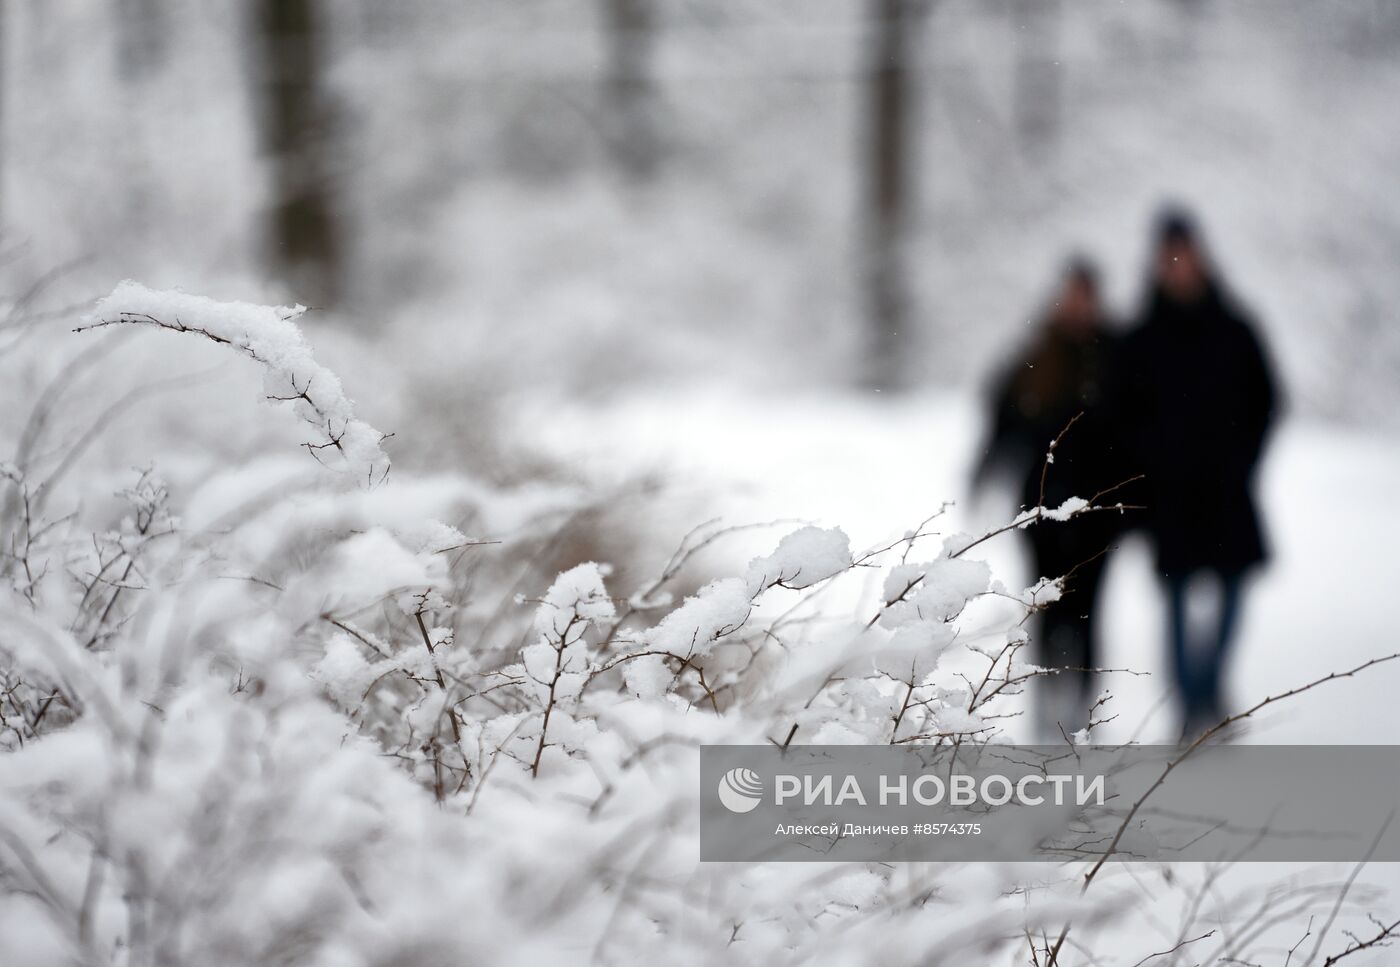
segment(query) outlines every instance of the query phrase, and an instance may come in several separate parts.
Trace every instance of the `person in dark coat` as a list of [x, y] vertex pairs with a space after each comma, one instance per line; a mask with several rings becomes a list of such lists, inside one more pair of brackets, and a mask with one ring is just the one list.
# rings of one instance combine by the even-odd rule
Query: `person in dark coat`
[[[1244, 576], [1269, 556], [1254, 493], [1255, 470], [1276, 408], [1275, 380], [1253, 323], [1225, 289], [1208, 260], [1191, 217], [1175, 210], [1161, 217], [1152, 283], [1141, 321], [1123, 340], [1115, 396], [1135, 469], [1146, 474], [1145, 487], [1133, 495], [1146, 504], [1145, 520], [1167, 595], [1173, 666], [1188, 738], [1223, 718], [1221, 677], [1239, 617]], [[1198, 632], [1192, 625], [1189, 605], [1208, 588], [1217, 601], [1211, 626]]]
[[[991, 430], [973, 481], [978, 486], [1000, 471], [1018, 480], [1022, 507], [1057, 507], [1073, 496], [1088, 499], [1120, 482], [1103, 395], [1113, 344], [1100, 299], [1097, 273], [1089, 262], [1079, 258], [1070, 262], [1060, 289], [1028, 346], [996, 382], [993, 394]], [[1047, 683], [1045, 723], [1051, 731], [1061, 724], [1071, 731], [1083, 726], [1096, 651], [1094, 621], [1107, 551], [1121, 525], [1116, 513], [1089, 513], [1064, 521], [1044, 521], [1024, 530], [1038, 577], [1068, 577], [1062, 598], [1041, 612], [1034, 636], [1040, 664], [1065, 670]], [[1046, 464], [1047, 451], [1067, 427], [1054, 451], [1053, 463]]]

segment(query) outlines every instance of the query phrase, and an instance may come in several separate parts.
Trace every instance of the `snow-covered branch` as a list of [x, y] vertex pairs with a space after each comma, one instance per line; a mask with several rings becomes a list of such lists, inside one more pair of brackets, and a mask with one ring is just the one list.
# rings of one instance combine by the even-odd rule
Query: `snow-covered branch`
[[264, 392], [268, 400], [290, 403], [296, 415], [313, 430], [313, 437], [302, 445], [323, 464], [346, 473], [370, 486], [385, 479], [391, 464], [381, 445], [385, 435], [354, 416], [354, 409], [337, 375], [316, 361], [295, 321], [306, 312], [305, 306], [273, 307], [241, 302], [222, 302], [177, 291], [153, 290], [129, 280], [118, 285], [111, 294], [99, 301], [78, 332], [111, 326], [148, 326], [180, 333], [193, 333], [241, 353], [265, 366]]

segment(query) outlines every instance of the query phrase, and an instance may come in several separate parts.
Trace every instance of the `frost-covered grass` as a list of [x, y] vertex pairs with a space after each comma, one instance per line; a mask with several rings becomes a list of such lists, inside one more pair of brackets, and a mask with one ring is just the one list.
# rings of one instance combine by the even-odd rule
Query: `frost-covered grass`
[[[704, 525], [689, 532], [655, 576], [622, 586], [607, 562], [582, 562], [551, 578], [520, 571], [514, 542], [494, 543], [496, 526], [519, 534], [522, 499], [468, 479], [334, 472], [301, 453], [302, 470], [225, 459], [183, 486], [164, 483], [157, 468], [136, 472], [115, 506], [46, 490], [65, 461], [62, 440], [43, 433], [5, 469], [3, 634], [0, 638], [0, 953], [5, 964], [318, 964], [631, 962], [705, 963], [1003, 962], [1074, 921], [1076, 951], [1100, 942], [1114, 962], [1131, 963], [1157, 945], [1110, 931], [1136, 902], [1112, 885], [1080, 895], [1072, 869], [1015, 866], [698, 864], [695, 826], [699, 743], [981, 741], [1003, 733], [1039, 670], [1026, 662], [1026, 618], [1058, 593], [1054, 582], [1008, 587], [982, 558], [995, 544], [951, 529], [947, 510], [888, 540], [855, 543], [838, 527], [788, 523], [777, 532]], [[287, 312], [123, 286], [99, 307], [98, 319], [140, 319], [163, 340], [206, 339], [272, 367], [277, 385], [302, 388], [293, 405], [314, 442], [352, 416], [338, 382], [316, 362]], [[763, 545], [696, 589], [688, 568], [728, 539]], [[1161, 876], [1155, 888], [1187, 905], [1200, 881]], [[1321, 888], [1296, 894], [1299, 917], [1333, 896]], [[126, 456], [159, 442], [130, 436], [119, 449]], [[1377, 894], [1357, 890], [1349, 903], [1372, 905]]]

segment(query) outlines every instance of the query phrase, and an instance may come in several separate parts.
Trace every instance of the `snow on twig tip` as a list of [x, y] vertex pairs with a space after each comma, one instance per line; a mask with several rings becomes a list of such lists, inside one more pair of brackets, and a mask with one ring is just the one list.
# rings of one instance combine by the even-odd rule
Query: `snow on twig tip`
[[299, 419], [313, 430], [313, 437], [301, 445], [321, 464], [372, 485], [384, 480], [391, 462], [380, 444], [387, 436], [353, 415], [353, 406], [335, 373], [317, 362], [295, 321], [307, 310], [304, 306], [278, 307], [241, 302], [222, 302], [177, 291], [156, 290], [127, 279], [99, 301], [76, 332], [116, 325], [140, 325], [196, 334], [228, 346], [264, 365], [264, 393], [268, 400], [289, 403]]

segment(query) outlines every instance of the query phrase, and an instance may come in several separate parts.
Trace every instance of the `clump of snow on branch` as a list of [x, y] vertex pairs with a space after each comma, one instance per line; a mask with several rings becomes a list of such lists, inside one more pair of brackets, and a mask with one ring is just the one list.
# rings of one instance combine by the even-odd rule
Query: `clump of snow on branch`
[[155, 290], [127, 279], [97, 303], [79, 331], [114, 325], [138, 325], [196, 334], [242, 353], [265, 366], [264, 387], [266, 399], [290, 403], [296, 415], [315, 432], [312, 439], [303, 444], [321, 463], [372, 484], [383, 479], [391, 464], [381, 445], [385, 435], [354, 416], [354, 409], [336, 374], [316, 361], [295, 320], [306, 312], [305, 306], [275, 307], [242, 302], [222, 302], [177, 291]]
[[1078, 497], [1071, 497], [1062, 502], [1059, 506], [1053, 508], [1041, 506], [1028, 509], [1019, 514], [1014, 522], [1015, 526], [1022, 528], [1029, 526], [1041, 520], [1046, 520], [1062, 522], [1094, 509], [1086, 499]]
[[927, 678], [954, 639], [953, 620], [959, 616], [970, 601], [989, 590], [990, 571], [986, 563], [945, 556], [926, 563], [905, 563], [894, 566], [887, 572], [883, 587], [885, 604], [879, 618], [879, 625], [892, 632], [889, 640], [875, 651], [876, 669], [893, 678], [915, 681]]
[[741, 627], [747, 619], [752, 608], [754, 595], [745, 579], [725, 578], [710, 583], [667, 615], [652, 629], [643, 635], [643, 640], [650, 648], [682, 656], [707, 655], [721, 638]]
[[852, 564], [849, 540], [840, 528], [824, 529], [808, 525], [785, 536], [771, 555], [755, 559], [750, 563], [746, 577], [750, 592], [756, 594], [769, 587], [779, 585], [796, 590], [808, 588], [846, 570]]
[[650, 649], [686, 658], [709, 655], [717, 642], [741, 628], [748, 619], [757, 598], [772, 587], [784, 587], [795, 590], [807, 589], [849, 569], [852, 561], [848, 537], [838, 528], [826, 530], [809, 526], [786, 535], [771, 554], [751, 560], [743, 578], [724, 578], [712, 582], [690, 597], [641, 637]]

